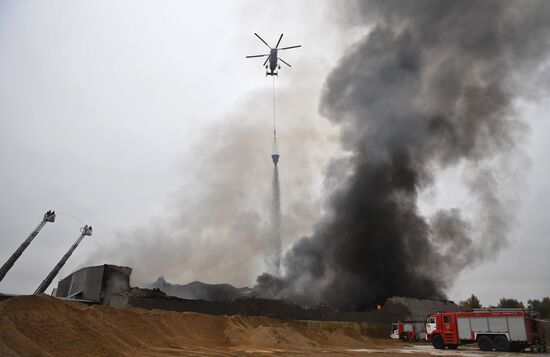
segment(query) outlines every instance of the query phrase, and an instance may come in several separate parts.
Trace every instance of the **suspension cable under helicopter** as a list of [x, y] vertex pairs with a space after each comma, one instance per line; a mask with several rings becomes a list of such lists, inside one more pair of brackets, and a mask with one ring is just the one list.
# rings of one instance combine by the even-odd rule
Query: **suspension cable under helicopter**
[[275, 89], [275, 79], [276, 78], [272, 77], [272, 90], [273, 110], [273, 132], [274, 136], [273, 147], [273, 154], [278, 154], [277, 136], [276, 129], [276, 110]]

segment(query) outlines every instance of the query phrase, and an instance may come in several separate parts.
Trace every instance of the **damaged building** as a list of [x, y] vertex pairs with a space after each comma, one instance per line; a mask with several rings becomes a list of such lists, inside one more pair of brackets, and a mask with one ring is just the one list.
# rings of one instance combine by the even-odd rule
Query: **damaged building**
[[126, 306], [130, 287], [130, 276], [133, 268], [122, 266], [106, 264], [102, 265], [87, 267], [80, 269], [59, 281], [57, 288], [54, 289], [53, 296], [87, 301], [112, 306]]

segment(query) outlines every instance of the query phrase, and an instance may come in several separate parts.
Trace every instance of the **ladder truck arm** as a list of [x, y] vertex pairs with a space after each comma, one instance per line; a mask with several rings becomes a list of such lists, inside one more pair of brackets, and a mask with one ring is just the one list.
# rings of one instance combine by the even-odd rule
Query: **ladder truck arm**
[[0, 281], [2, 281], [8, 271], [12, 268], [14, 264], [24, 251], [30, 244], [47, 222], [54, 222], [56, 216], [54, 211], [50, 210], [44, 214], [42, 221], [38, 225], [29, 235], [25, 240], [0, 269]]
[[92, 236], [92, 227], [87, 225], [86, 225], [80, 229], [81, 234], [75, 243], [71, 247], [54, 268], [39, 286], [33, 294], [36, 295], [43, 293], [48, 287], [77, 247], [85, 236]]

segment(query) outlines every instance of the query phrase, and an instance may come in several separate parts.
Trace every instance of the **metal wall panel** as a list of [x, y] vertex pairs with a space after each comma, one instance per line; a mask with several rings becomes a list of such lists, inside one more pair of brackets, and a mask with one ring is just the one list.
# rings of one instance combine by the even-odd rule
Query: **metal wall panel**
[[488, 319], [489, 321], [489, 328], [490, 332], [500, 332], [504, 333], [508, 332], [507, 319], [506, 317], [492, 317]]
[[56, 294], [59, 297], [69, 297], [100, 302], [101, 298], [104, 272], [104, 265], [99, 266], [94, 266], [81, 269], [75, 272], [63, 279], [58, 283], [58, 288]]
[[480, 318], [470, 318], [470, 320], [472, 331], [477, 332], [487, 332], [488, 330], [488, 325], [487, 318], [483, 317], [478, 317]]
[[471, 329], [472, 331], [469, 318], [457, 318], [458, 329], [458, 333], [459, 339], [471, 339]]
[[[87, 274], [89, 268], [85, 268], [77, 271], [72, 274], [71, 275], [71, 280], [69, 289], [67, 295], [67, 297], [72, 297], [83, 292], [85, 285]], [[77, 297], [81, 299], [81, 296]]]
[[513, 340], [519, 340], [523, 341], [527, 339], [526, 333], [525, 322], [523, 317], [509, 317], [508, 319], [508, 323], [510, 331], [510, 339]]
[[71, 297], [76, 294], [75, 298], [85, 299], [99, 302], [101, 299], [102, 283], [103, 279], [104, 265], [96, 266], [84, 268], [74, 273], [73, 274], [73, 279], [68, 297]]
[[72, 275], [68, 275], [70, 276], [66, 277], [58, 282], [58, 286], [57, 287], [55, 296], [60, 297], [67, 297], [72, 279]]
[[96, 267], [91, 267], [87, 272], [87, 276], [85, 288], [83, 292], [83, 299], [91, 300], [96, 301], [101, 301], [102, 288], [104, 275], [104, 265]]

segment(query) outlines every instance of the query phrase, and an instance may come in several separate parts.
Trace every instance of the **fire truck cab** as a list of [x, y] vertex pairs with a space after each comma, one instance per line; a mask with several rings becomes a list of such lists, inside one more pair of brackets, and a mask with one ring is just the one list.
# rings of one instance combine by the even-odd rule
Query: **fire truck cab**
[[455, 349], [460, 345], [476, 343], [482, 351], [490, 351], [494, 349], [498, 351], [519, 351], [529, 347], [533, 350], [546, 351], [544, 330], [542, 322], [531, 317], [522, 309], [479, 309], [472, 312], [450, 312], [438, 313], [428, 316], [426, 323], [426, 339], [437, 349], [442, 349], [446, 347], [450, 349]]
[[412, 342], [416, 341], [420, 339], [423, 340], [426, 338], [425, 327], [425, 321], [406, 321], [404, 322], [398, 321], [392, 323], [392, 327], [390, 337], [393, 339], [400, 339], [405, 342]]

